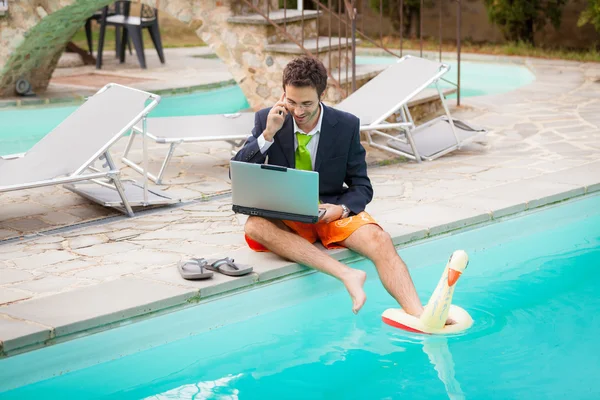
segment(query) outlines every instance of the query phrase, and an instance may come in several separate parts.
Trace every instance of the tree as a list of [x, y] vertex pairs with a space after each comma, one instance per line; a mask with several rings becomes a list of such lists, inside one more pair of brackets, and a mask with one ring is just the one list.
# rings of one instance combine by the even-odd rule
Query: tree
[[563, 9], [567, 0], [485, 0], [485, 3], [490, 21], [497, 24], [499, 26], [507, 40], [516, 42], [520, 41], [534, 44], [534, 35], [536, 30], [542, 28], [550, 21], [555, 28], [559, 28]]
[[596, 31], [600, 32], [600, 0], [588, 0], [588, 6], [581, 14], [578, 22], [578, 26], [582, 26], [588, 23], [592, 24], [595, 27]]

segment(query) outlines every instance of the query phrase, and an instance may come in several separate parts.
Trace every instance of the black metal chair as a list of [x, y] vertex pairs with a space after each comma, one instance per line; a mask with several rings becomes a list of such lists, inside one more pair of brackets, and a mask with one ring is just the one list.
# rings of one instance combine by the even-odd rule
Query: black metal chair
[[[93, 44], [92, 21], [95, 21], [99, 24], [101, 24], [103, 10], [99, 10], [87, 19], [85, 25], [85, 31], [89, 54], [93, 56]], [[107, 16], [113, 16], [118, 14], [122, 14], [129, 15], [129, 4], [122, 4], [122, 8], [118, 11], [116, 3], [112, 5], [108, 6], [108, 11]], [[115, 56], [119, 57], [120, 52], [121, 38], [121, 27], [115, 27]], [[128, 48], [131, 55], [132, 53], [131, 42], [128, 40]]]
[[[163, 65], [165, 61], [158, 21], [158, 10], [142, 4], [139, 17], [135, 16], [130, 16], [129, 13], [117, 14], [110, 16], [108, 14], [108, 7], [105, 7], [100, 21], [100, 33], [98, 53], [96, 64], [96, 68], [100, 69], [102, 65], [102, 52], [104, 44], [105, 29], [107, 25], [123, 28], [121, 43], [119, 47], [119, 57], [122, 64], [125, 60], [125, 46], [130, 38], [133, 43], [141, 68], [147, 69], [145, 57], [142, 32], [144, 28], [148, 29], [150, 35], [160, 60]], [[119, 1], [115, 3], [130, 3], [127, 1]]]

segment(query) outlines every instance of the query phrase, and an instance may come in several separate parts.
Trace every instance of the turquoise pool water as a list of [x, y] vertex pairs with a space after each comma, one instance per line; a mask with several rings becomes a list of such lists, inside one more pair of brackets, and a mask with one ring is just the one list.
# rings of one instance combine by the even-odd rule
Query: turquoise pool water
[[[5, 109], [0, 109], [0, 155], [12, 154], [27, 151], [45, 135], [53, 129], [73, 112], [78, 106], [46, 106], [44, 107], [29, 107]], [[152, 117], [180, 116], [214, 114], [239, 112], [250, 107], [244, 94], [237, 85], [203, 92], [170, 96], [162, 96], [160, 104], [148, 115]]]
[[510, 399], [599, 398], [598, 371], [600, 364], [600, 297], [597, 290], [600, 279], [600, 196], [592, 196], [513, 219], [404, 248], [399, 252], [409, 265], [421, 298], [426, 302], [452, 252], [462, 247], [470, 256], [470, 265], [459, 281], [453, 302], [468, 310], [476, 322], [468, 332], [446, 338], [405, 333], [382, 323], [379, 315], [394, 304], [377, 279], [373, 266], [365, 260], [354, 264], [368, 272], [367, 303], [358, 316], [353, 316], [346, 291], [332, 278], [317, 272], [162, 316], [0, 361], [0, 399], [74, 398], [113, 399], [377, 399]]
[[[535, 80], [535, 75], [526, 67], [522, 65], [511, 63], [496, 63], [465, 61], [461, 61], [461, 96], [466, 97], [499, 94], [511, 91], [525, 85], [529, 84]], [[389, 56], [357, 56], [357, 64], [389, 64], [397, 62], [398, 58]], [[450, 70], [444, 75], [444, 79], [454, 83], [457, 83], [457, 63], [454, 61], [446, 61], [442, 61], [450, 66]], [[440, 80], [440, 88], [446, 88], [456, 87]], [[447, 96], [449, 98], [456, 98], [455, 94]]]

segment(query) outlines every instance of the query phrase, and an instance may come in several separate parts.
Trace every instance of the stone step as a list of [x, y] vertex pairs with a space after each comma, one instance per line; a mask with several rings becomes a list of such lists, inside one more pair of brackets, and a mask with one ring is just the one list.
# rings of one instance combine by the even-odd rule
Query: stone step
[[[322, 53], [335, 50], [342, 49], [342, 55], [344, 55], [346, 47], [351, 48], [351, 40], [348, 38], [348, 44], [346, 44], [346, 38], [331, 37], [331, 43], [328, 37], [323, 36], [318, 38], [305, 39], [303, 43], [304, 48], [314, 54], [317, 53], [317, 47], [318, 49], [318, 53]], [[298, 54], [304, 54], [303, 49], [293, 42], [282, 43], [270, 44], [265, 47], [266, 51], [275, 53]], [[361, 42], [357, 39], [356, 41], [357, 45]], [[298, 42], [302, 43], [299, 39]], [[323, 57], [318, 57], [322, 59]]]
[[[314, 10], [304, 10], [304, 16], [300, 10], [288, 9], [285, 13], [284, 10], [279, 10], [271, 11], [268, 15], [270, 20], [279, 25], [283, 25], [284, 23], [290, 23], [304, 20], [305, 22], [311, 20], [316, 20], [318, 16], [322, 14], [322, 12]], [[229, 17], [226, 22], [237, 24], [266, 25], [272, 25], [261, 14], [250, 14], [248, 15], [241, 15]]]
[[[320, 37], [318, 41], [318, 52], [317, 49], [317, 39], [308, 38], [304, 40], [304, 48], [312, 54], [320, 59], [328, 70], [339, 68], [345, 69], [346, 65], [350, 63], [351, 53], [351, 45], [350, 40], [346, 45], [346, 38], [341, 38], [341, 45], [337, 37], [332, 37], [330, 46], [328, 37]], [[275, 56], [279, 57], [283, 55], [287, 57], [291, 58], [305, 54], [304, 50], [295, 43], [291, 42], [276, 43], [265, 46], [265, 51]], [[298, 43], [302, 43], [299, 39]]]
[[[227, 20], [231, 25], [231, 30], [237, 32], [242, 36], [252, 35], [258, 40], [262, 42], [262, 38], [266, 38], [268, 44], [279, 44], [289, 42], [289, 37], [309, 39], [313, 39], [318, 37], [317, 28], [317, 17], [320, 13], [310, 10], [305, 11], [304, 20], [302, 20], [302, 13], [296, 10], [288, 10], [285, 17], [282, 10], [272, 11], [269, 15], [278, 28], [269, 23], [264, 17], [259, 14], [233, 16]], [[287, 31], [287, 35], [281, 32], [283, 30]]]

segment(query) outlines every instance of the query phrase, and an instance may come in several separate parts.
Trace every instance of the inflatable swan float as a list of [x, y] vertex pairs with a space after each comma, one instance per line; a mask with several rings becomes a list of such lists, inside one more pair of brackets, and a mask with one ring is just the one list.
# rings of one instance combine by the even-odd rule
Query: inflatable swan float
[[[387, 309], [382, 315], [382, 319], [386, 324], [409, 331], [421, 333], [436, 334], [440, 334], [455, 333], [463, 331], [471, 327], [473, 323], [471, 316], [463, 309], [457, 306], [451, 304], [452, 299], [457, 281], [462, 273], [466, 269], [468, 262], [468, 255], [462, 250], [457, 250], [451, 256], [436, 288], [424, 309], [420, 318], [411, 315], [400, 309]], [[448, 317], [457, 322], [452, 325], [445, 325]]]

